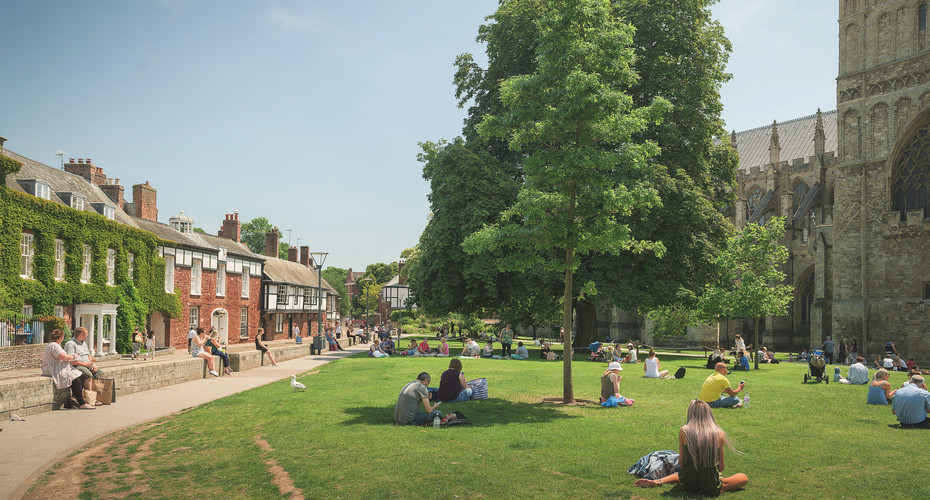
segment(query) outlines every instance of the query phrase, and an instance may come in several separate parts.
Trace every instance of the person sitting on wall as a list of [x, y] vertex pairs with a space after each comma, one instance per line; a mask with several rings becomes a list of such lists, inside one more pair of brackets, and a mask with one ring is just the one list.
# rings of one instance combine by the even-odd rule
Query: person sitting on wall
[[330, 350], [333, 351], [338, 350], [343, 351], [344, 349], [340, 346], [338, 342], [333, 335], [332, 330], [327, 328], [324, 331], [326, 339], [329, 345]]
[[365, 329], [361, 328], [359, 328], [356, 332], [356, 336], [362, 344], [363, 343], [367, 343], [369, 338], [367, 333]]
[[224, 367], [224, 373], [227, 375], [231, 375], [232, 371], [229, 365], [229, 359], [227, 354], [222, 349], [221, 342], [219, 337], [219, 333], [212, 326], [204, 348], [209, 350], [211, 354], [219, 357], [222, 359]]
[[[83, 386], [83, 390], [88, 391], [93, 391], [93, 378], [104, 378], [104, 373], [98, 369], [94, 358], [90, 353], [90, 349], [86, 342], [88, 334], [84, 327], [77, 327], [74, 331], [74, 335], [64, 346], [64, 352], [70, 355], [76, 356], [74, 360], [70, 362], [72, 366], [82, 373]], [[103, 404], [95, 401], [94, 404], [97, 406]]]
[[278, 366], [272, 354], [264, 343], [264, 328], [259, 328], [254, 340], [255, 344], [257, 350], [261, 351], [261, 355], [263, 358], [266, 353], [273, 366]]

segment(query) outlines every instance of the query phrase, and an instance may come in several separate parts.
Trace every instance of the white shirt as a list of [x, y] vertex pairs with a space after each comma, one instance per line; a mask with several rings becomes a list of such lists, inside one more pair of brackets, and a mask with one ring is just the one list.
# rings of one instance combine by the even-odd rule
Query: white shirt
[[197, 335], [197, 333], [195, 329], [192, 329], [188, 332], [187, 339], [191, 339]]
[[869, 375], [868, 368], [862, 363], [855, 363], [849, 367], [849, 375], [848, 379], [850, 384], [861, 385], [868, 383], [869, 379]]
[[739, 352], [739, 350], [744, 350], [745, 348], [745, 343], [743, 339], [741, 338], [736, 340], [736, 348]]
[[300, 328], [297, 326], [295, 326], [292, 331], [293, 336], [300, 336]]
[[893, 369], [894, 367], [894, 363], [892, 358], [888, 357], [887, 357], [883, 359], [883, 364], [884, 368], [889, 369]]
[[659, 373], [659, 360], [655, 357], [645, 359], [645, 378], [660, 378]]

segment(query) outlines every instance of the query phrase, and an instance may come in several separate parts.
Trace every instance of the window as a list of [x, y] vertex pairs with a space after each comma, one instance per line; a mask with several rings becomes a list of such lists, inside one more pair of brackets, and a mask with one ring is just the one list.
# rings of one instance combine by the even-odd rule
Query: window
[[55, 255], [54, 278], [55, 280], [60, 281], [64, 279], [65, 263], [64, 241], [60, 239], [55, 239]]
[[746, 219], [749, 220], [757, 208], [762, 199], [764, 195], [763, 190], [757, 188], [751, 192], [748, 198], [747, 202]]
[[923, 300], [930, 300], [930, 283], [924, 283], [923, 286]]
[[48, 200], [50, 199], [50, 187], [47, 183], [40, 181], [36, 181], [34, 195], [37, 197], [42, 198]]
[[81, 283], [89, 283], [91, 280], [91, 272], [92, 250], [90, 245], [84, 244], [83, 247], [83, 260], [81, 276]]
[[927, 4], [921, 4], [918, 10], [918, 27], [920, 31], [926, 30], [927, 20]]
[[107, 251], [107, 258], [106, 262], [107, 268], [107, 273], [106, 284], [111, 286], [115, 285], [116, 254], [116, 250], [108, 248]]
[[32, 317], [33, 315], [33, 307], [34, 306], [26, 304], [28, 305], [24, 305], [22, 311], [22, 315], [28, 317]]
[[306, 288], [304, 289], [303, 290], [303, 295], [304, 299], [303, 303], [305, 308], [311, 305], [311, 290], [312, 289]]
[[924, 209], [924, 218], [930, 217], [928, 206], [928, 188], [930, 188], [930, 163], [926, 160], [930, 152], [930, 124], [926, 124], [918, 130], [904, 147], [895, 162], [892, 175], [892, 211], [900, 211], [900, 220], [905, 222], [908, 210]]
[[248, 307], [241, 307], [240, 314], [240, 338], [248, 338], [249, 335], [248, 330]]
[[64, 306], [58, 305], [57, 304], [54, 308], [54, 316], [60, 318], [64, 318]]
[[276, 303], [279, 308], [287, 305], [287, 287], [284, 285], [277, 285], [277, 298]]
[[216, 296], [225, 296], [226, 272], [226, 263], [219, 263], [217, 268], [216, 289]]
[[242, 271], [241, 295], [244, 299], [249, 297], [249, 290], [250, 268], [247, 266], [243, 266]]
[[282, 333], [283, 331], [284, 319], [284, 314], [276, 314], [275, 317], [275, 332], [278, 333]]
[[20, 276], [24, 278], [31, 279], [33, 275], [34, 245], [33, 247], [34, 235], [27, 233], [21, 233], [21, 259]]
[[174, 256], [167, 255], [163, 258], [165, 258], [165, 272], [164, 281], [165, 291], [168, 293], [174, 293]]
[[111, 206], [107, 205], [105, 205], [103, 209], [103, 215], [108, 219], [113, 220], [115, 217], [115, 208]]
[[70, 207], [83, 211], [84, 209], [84, 204], [85, 200], [83, 196], [73, 193], [71, 199]]
[[130, 252], [127, 255], [127, 277], [129, 281], [133, 281], [134, 277], [134, 254]]
[[794, 196], [792, 208], [792, 214], [794, 214], [805, 197], [809, 189], [808, 185], [802, 181], [799, 181], [795, 187], [794, 192]]
[[189, 318], [189, 323], [190, 329], [196, 330], [199, 326], [199, 307], [191, 307], [189, 311], [190, 311]]
[[190, 291], [191, 295], [201, 295], [202, 260], [193, 260], [191, 271], [191, 287]]

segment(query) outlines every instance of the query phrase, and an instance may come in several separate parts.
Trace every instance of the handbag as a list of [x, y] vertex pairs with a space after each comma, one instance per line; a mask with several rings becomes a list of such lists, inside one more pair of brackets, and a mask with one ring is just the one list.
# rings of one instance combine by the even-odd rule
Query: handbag
[[94, 389], [97, 393], [96, 400], [105, 405], [108, 405], [116, 402], [115, 391], [115, 380], [111, 378], [94, 379]]
[[473, 394], [472, 399], [477, 400], [484, 400], [488, 399], [488, 395], [487, 378], [479, 378], [467, 382], [468, 386], [473, 389]]

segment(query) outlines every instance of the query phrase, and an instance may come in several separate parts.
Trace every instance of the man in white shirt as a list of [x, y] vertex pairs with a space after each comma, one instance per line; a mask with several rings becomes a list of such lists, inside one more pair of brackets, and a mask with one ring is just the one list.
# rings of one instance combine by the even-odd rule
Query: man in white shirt
[[88, 376], [84, 382], [84, 390], [93, 390], [93, 378], [103, 378], [103, 373], [96, 367], [95, 358], [91, 355], [89, 347], [86, 342], [88, 335], [87, 330], [83, 327], [77, 327], [74, 331], [73, 337], [64, 345], [64, 351], [68, 354], [76, 356], [75, 360], [71, 361], [72, 366]]
[[864, 364], [864, 359], [861, 355], [856, 358], [856, 363], [850, 365], [848, 378], [841, 378], [840, 382], [845, 384], [858, 385], [863, 385], [869, 382], [869, 374], [868, 369]]
[[300, 327], [297, 325], [295, 325], [292, 330], [292, 338], [296, 339], [297, 343], [300, 343], [300, 336], [301, 338], [300, 331]]

